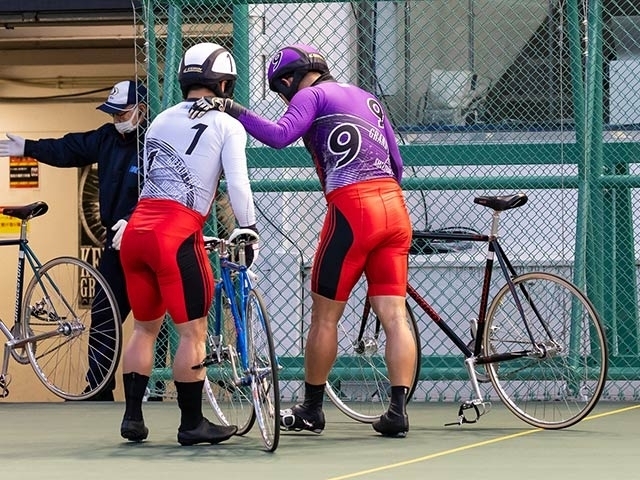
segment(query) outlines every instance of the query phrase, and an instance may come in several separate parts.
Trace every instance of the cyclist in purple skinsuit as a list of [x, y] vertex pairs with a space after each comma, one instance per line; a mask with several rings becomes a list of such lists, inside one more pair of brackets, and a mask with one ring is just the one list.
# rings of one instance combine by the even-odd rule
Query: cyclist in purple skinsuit
[[268, 73], [269, 85], [288, 105], [287, 112], [276, 122], [263, 118], [229, 99], [206, 97], [198, 100], [190, 110], [189, 117], [196, 118], [211, 110], [223, 111], [239, 120], [250, 135], [273, 148], [282, 148], [302, 138], [313, 159], [328, 205], [328, 209], [312, 269], [312, 319], [305, 350], [305, 398], [303, 403], [283, 412], [282, 425], [285, 429], [321, 432], [326, 424], [322, 410], [324, 388], [337, 354], [337, 326], [351, 291], [362, 274], [366, 276], [370, 301], [384, 328], [387, 339], [386, 358], [391, 386], [391, 398], [388, 410], [372, 427], [384, 436], [406, 436], [409, 426], [406, 405], [406, 395], [412, 382], [417, 353], [406, 319], [405, 301], [409, 244], [411, 240], [411, 225], [401, 189], [402, 161], [391, 125], [380, 101], [373, 95], [353, 85], [339, 83], [331, 76], [325, 59], [315, 48], [305, 45], [292, 45], [280, 49], [270, 62]]

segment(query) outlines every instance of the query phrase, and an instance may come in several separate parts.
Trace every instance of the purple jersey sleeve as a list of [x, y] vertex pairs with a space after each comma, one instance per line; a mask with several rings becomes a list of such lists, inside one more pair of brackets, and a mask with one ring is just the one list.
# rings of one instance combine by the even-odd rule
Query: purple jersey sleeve
[[379, 100], [369, 93], [353, 85], [330, 82], [324, 82], [312, 87], [303, 88], [293, 97], [285, 114], [275, 123], [246, 110], [237, 117], [249, 134], [264, 144], [276, 148], [282, 148], [301, 138], [312, 157], [325, 193], [340, 187], [363, 181], [380, 178], [394, 178], [399, 182], [402, 175], [402, 162], [390, 122]]
[[249, 134], [259, 141], [271, 147], [278, 149], [284, 148], [302, 137], [310, 128], [314, 119], [316, 114], [313, 103], [299, 103], [291, 104], [283, 116], [276, 122], [271, 121], [260, 116], [247, 109], [243, 110], [238, 119], [243, 125]]

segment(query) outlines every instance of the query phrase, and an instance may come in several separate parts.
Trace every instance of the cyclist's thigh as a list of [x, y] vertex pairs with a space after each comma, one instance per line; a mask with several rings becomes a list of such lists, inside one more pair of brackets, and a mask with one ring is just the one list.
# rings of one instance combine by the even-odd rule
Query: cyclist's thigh
[[155, 243], [154, 232], [140, 232], [134, 231], [129, 233], [127, 242], [123, 244], [120, 256], [126, 280], [127, 293], [133, 315], [136, 320], [148, 321], [158, 318], [164, 314], [166, 308], [162, 300], [161, 292], [154, 271], [150, 268], [149, 259], [159, 255], [154, 247]]
[[214, 288], [214, 282], [213, 273], [204, 246], [200, 229], [178, 242], [175, 236], [169, 237], [165, 240], [166, 251], [176, 253], [163, 256], [163, 267], [158, 270], [158, 281], [168, 313], [177, 325], [188, 321], [206, 317], [212, 303]]
[[377, 232], [376, 238], [372, 238], [372, 247], [368, 255], [365, 270], [368, 286], [368, 296], [396, 296], [404, 298], [406, 294], [406, 288], [408, 269], [408, 255], [411, 239], [411, 225], [402, 196], [401, 194], [390, 194], [383, 199], [385, 207], [380, 213], [376, 221], [369, 230]]
[[312, 268], [311, 291], [328, 299], [343, 302], [347, 300], [352, 289], [362, 274], [367, 253], [357, 245], [359, 240], [357, 233], [360, 226], [352, 224], [353, 219], [349, 215], [349, 208], [329, 202], [327, 214], [321, 233]]

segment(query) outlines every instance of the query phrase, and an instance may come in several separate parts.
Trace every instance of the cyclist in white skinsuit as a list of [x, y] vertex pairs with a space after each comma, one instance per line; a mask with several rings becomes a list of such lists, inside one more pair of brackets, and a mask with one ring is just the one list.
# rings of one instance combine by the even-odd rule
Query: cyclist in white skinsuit
[[[127, 290], [135, 320], [134, 331], [123, 353], [123, 375], [126, 405], [120, 435], [132, 441], [142, 441], [149, 435], [142, 416], [142, 401], [153, 364], [153, 349], [166, 311], [170, 314], [180, 338], [173, 366], [173, 373], [181, 416], [178, 437], [179, 444], [218, 443], [231, 437], [238, 429], [234, 426], [220, 426], [212, 424], [202, 415], [202, 397], [205, 369], [191, 369], [205, 357], [206, 322], [214, 291], [214, 279], [203, 241], [203, 226], [210, 211], [221, 174], [225, 175], [232, 208], [240, 227], [256, 230], [254, 206], [248, 175], [245, 150], [246, 132], [238, 121], [220, 112], [202, 120], [189, 120], [186, 112], [203, 91], [216, 92], [230, 97], [236, 75], [235, 64], [229, 52], [216, 44], [202, 43], [188, 49], [181, 63], [179, 79], [185, 101], [160, 113], [147, 129], [144, 156], [145, 181], [139, 200], [122, 238], [121, 257], [127, 282]], [[255, 258], [254, 250], [247, 251], [248, 266]]]
[[228, 192], [234, 213], [240, 225], [251, 225], [255, 223], [254, 207], [247, 171], [245, 147], [247, 137], [244, 128], [237, 120], [221, 112], [201, 119], [191, 120], [185, 116], [193, 102], [187, 100], [164, 111], [154, 121], [147, 132], [145, 144], [145, 168], [146, 176], [140, 199], [161, 199], [174, 200], [206, 217], [209, 213], [217, 188], [220, 177], [223, 171], [228, 185]]

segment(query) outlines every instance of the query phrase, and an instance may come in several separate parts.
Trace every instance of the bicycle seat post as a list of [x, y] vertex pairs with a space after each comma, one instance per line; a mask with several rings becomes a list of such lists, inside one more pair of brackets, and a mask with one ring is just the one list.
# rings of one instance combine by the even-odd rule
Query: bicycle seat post
[[500, 215], [502, 212], [497, 210], [493, 210], [491, 228], [490, 235], [492, 239], [498, 238], [498, 231], [499, 227]]
[[27, 229], [28, 219], [24, 219], [21, 221], [20, 236], [20, 240], [25, 241], [26, 241], [27, 237]]

